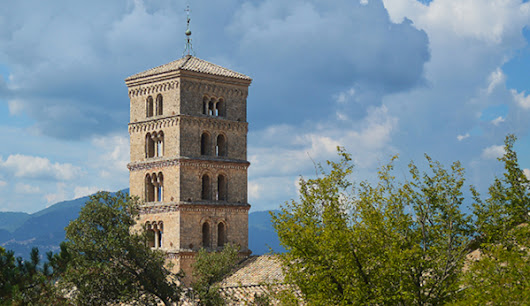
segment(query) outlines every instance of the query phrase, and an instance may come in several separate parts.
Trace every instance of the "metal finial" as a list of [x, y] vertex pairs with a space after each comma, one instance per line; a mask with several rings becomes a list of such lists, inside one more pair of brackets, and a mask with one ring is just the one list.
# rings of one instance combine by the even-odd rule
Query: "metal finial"
[[186, 38], [186, 44], [185, 49], [183, 53], [183, 56], [187, 54], [188, 55], [195, 55], [195, 53], [192, 47], [192, 43], [191, 36], [192, 33], [190, 29], [190, 23], [191, 19], [190, 18], [190, 13], [191, 11], [188, 4], [187, 7], [185, 11], [187, 12], [187, 28], [185, 32]]

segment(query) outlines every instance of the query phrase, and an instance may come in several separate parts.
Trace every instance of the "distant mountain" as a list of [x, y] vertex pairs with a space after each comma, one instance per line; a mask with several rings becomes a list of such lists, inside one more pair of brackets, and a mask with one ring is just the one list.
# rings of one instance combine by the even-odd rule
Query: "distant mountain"
[[259, 255], [266, 254], [271, 252], [276, 253], [286, 252], [284, 248], [280, 246], [278, 237], [272, 225], [271, 220], [270, 211], [261, 211], [259, 212], [253, 212], [249, 214], [249, 247], [254, 255]]
[[[38, 247], [41, 255], [49, 251], [59, 251], [59, 245], [65, 238], [65, 233], [64, 228], [68, 225], [70, 221], [77, 218], [81, 209], [89, 198], [88, 196], [73, 200], [61, 202], [33, 214], [6, 212], [0, 212], [0, 246], [9, 250], [13, 250], [17, 256], [28, 257], [30, 252], [33, 247]], [[282, 252], [284, 251], [279, 244], [278, 238], [271, 224], [269, 211], [263, 212], [254, 212], [249, 214], [249, 247], [255, 256], [268, 253], [270, 248], [275, 252]], [[123, 192], [129, 192], [126, 188]]]
[[0, 230], [6, 230], [10, 232], [12, 232], [22, 224], [28, 219], [30, 218], [30, 214], [25, 213], [21, 212], [0, 212]]

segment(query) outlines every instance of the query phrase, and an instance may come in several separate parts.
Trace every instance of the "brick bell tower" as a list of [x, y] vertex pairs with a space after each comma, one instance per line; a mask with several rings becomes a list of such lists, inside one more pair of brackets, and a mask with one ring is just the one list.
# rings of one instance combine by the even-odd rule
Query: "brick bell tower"
[[170, 260], [174, 263], [174, 271], [183, 270], [186, 275], [184, 282], [189, 284], [192, 279], [192, 265], [196, 253], [201, 247], [212, 251], [221, 249], [225, 243], [240, 245], [241, 256], [247, 256], [251, 253], [248, 247], [248, 212], [250, 208], [247, 198], [247, 143], [246, 100], [251, 79], [247, 76], [188, 55], [173, 62], [130, 76], [125, 80], [130, 98], [130, 121], [129, 125], [131, 162], [127, 165], [130, 172], [130, 195], [139, 197], [143, 201], [138, 226], [145, 226], [151, 235], [150, 246], [166, 251]]

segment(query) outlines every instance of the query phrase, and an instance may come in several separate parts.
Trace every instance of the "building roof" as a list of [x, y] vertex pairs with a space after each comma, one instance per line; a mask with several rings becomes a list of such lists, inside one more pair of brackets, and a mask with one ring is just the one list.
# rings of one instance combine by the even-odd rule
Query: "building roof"
[[225, 278], [220, 284], [221, 288], [233, 287], [250, 286], [269, 284], [277, 284], [285, 282], [281, 264], [276, 256], [272, 255], [263, 255], [261, 256], [254, 256], [250, 257], [241, 263], [232, 274]]
[[252, 80], [251, 78], [245, 75], [206, 61], [189, 55], [187, 55], [179, 59], [164, 65], [159, 66], [136, 74], [127, 78], [126, 81], [128, 81], [136, 79], [160, 74], [169, 72], [182, 70], [187, 71], [209, 74], [219, 76], [234, 78], [245, 80]]

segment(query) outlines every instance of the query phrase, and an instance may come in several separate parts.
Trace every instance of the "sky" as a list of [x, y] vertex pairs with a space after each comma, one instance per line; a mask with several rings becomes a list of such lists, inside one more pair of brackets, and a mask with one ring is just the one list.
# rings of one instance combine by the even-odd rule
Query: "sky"
[[190, 5], [193, 48], [197, 57], [251, 76], [253, 80], [248, 97], [248, 118], [249, 200], [253, 211], [276, 209], [287, 200], [297, 197], [298, 176], [310, 177], [315, 174], [314, 163], [337, 158], [336, 147], [343, 146], [352, 156], [355, 166], [354, 181], [373, 179], [378, 167], [387, 163], [392, 155], [400, 155], [395, 174], [405, 177], [408, 162], [413, 160], [422, 166], [425, 153], [447, 165], [459, 159], [466, 170], [467, 183], [476, 185], [483, 193], [503, 168], [496, 158], [503, 154], [503, 140], [509, 132], [519, 137], [516, 146], [522, 168], [530, 169], [530, 2], [519, 0], [289, 0], [218, 0], [133, 0], [53, 1], [22, 0], [2, 2], [0, 14], [0, 211], [35, 212], [60, 201], [81, 197], [99, 190], [117, 191], [128, 187], [129, 137], [128, 133], [129, 101], [124, 78], [182, 57], [185, 45], [186, 5]]

